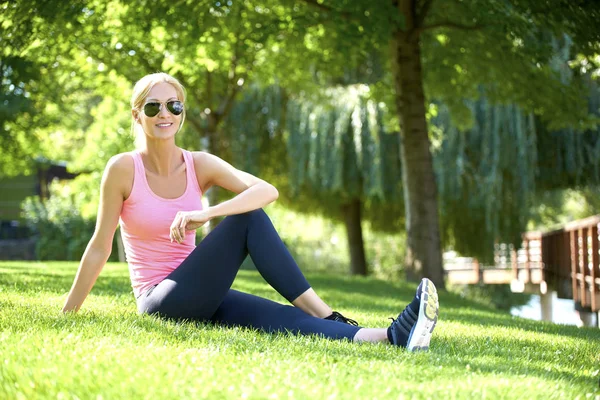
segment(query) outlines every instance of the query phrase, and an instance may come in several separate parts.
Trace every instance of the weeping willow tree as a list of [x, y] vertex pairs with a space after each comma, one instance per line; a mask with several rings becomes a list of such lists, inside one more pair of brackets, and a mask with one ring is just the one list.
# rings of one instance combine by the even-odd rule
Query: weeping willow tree
[[[485, 99], [466, 102], [473, 117], [472, 126], [468, 129], [459, 129], [452, 119], [447, 107], [440, 103], [436, 107], [436, 114], [432, 121], [437, 136], [444, 137], [434, 155], [435, 167], [440, 193], [440, 210], [444, 241], [460, 253], [475, 256], [486, 262], [492, 262], [494, 245], [498, 242], [511, 243], [517, 247], [532, 215], [535, 196], [542, 191], [572, 188], [592, 189], [600, 184], [600, 132], [598, 128], [580, 131], [570, 128], [552, 130], [533, 114], [526, 114], [516, 105], [494, 105]], [[590, 80], [589, 112], [593, 115], [600, 115], [600, 91], [595, 83]]]
[[403, 210], [398, 136], [385, 133], [381, 110], [361, 97], [358, 88], [330, 89], [325, 97], [316, 102], [298, 98], [289, 100], [280, 88], [273, 86], [264, 89], [254, 87], [248, 90], [233, 109], [226, 125], [226, 130], [231, 139], [231, 156], [235, 164], [272, 182], [280, 189], [280, 201], [290, 208], [303, 212], [319, 214], [345, 223], [351, 260], [350, 273], [366, 275], [368, 271], [364, 248], [361, 221], [368, 219], [375, 229], [398, 232], [403, 225]]
[[443, 104], [438, 105], [438, 113], [432, 122], [443, 134], [443, 142], [434, 157], [440, 193], [440, 210], [444, 241], [460, 253], [475, 256], [487, 262], [491, 261], [495, 242], [499, 240], [517, 244], [529, 218], [531, 198], [535, 190], [537, 164], [536, 133], [533, 115], [526, 115], [515, 105], [492, 105], [486, 99], [468, 104], [473, 116], [473, 123], [471, 129], [458, 129], [452, 122], [447, 108]]
[[[362, 95], [339, 89], [330, 93], [332, 101], [289, 100], [280, 87], [272, 86], [265, 89], [250, 87], [233, 110], [226, 126], [226, 141], [235, 165], [264, 177], [280, 188], [280, 201], [289, 207], [303, 212], [316, 213], [344, 222], [348, 231], [353, 273], [365, 273], [360, 267], [364, 254], [360, 221], [368, 220], [376, 230], [396, 232], [402, 229], [404, 214], [398, 135], [386, 133], [384, 122], [387, 116], [382, 108], [376, 106]], [[501, 105], [483, 98], [464, 102], [471, 119], [470, 123], [458, 123], [445, 104], [439, 101], [431, 106], [431, 123], [434, 146], [434, 165], [440, 192], [440, 213], [444, 242], [459, 253], [477, 257], [484, 262], [492, 262], [494, 243], [505, 242], [518, 246], [533, 212], [534, 196], [542, 190], [592, 186], [600, 184], [600, 132], [596, 130], [550, 129], [538, 118], [514, 105]], [[600, 92], [595, 84], [590, 80], [590, 112], [598, 114]]]
[[403, 213], [402, 204], [398, 135], [387, 135], [382, 120], [382, 111], [372, 103], [366, 102], [354, 88], [333, 89], [330, 94], [334, 100], [325, 105], [315, 105], [305, 101], [292, 102], [288, 106], [288, 148], [293, 196], [306, 198], [305, 204], [313, 204], [313, 208], [330, 217], [341, 219], [345, 224], [350, 252], [352, 274], [367, 274], [361, 221], [366, 217], [378, 228], [389, 228], [402, 226], [398, 223]]
[[287, 159], [287, 152], [284, 137], [284, 122], [286, 118], [286, 111], [287, 97], [285, 92], [280, 86], [272, 85], [264, 88], [257, 85], [250, 85], [236, 103], [224, 124], [222, 141], [227, 149], [224, 157], [231, 161], [236, 167], [261, 177], [273, 183], [282, 192], [288, 192], [289, 182], [287, 175], [288, 164]]
[[[540, 155], [538, 163], [540, 188], [547, 190], [571, 188], [587, 189], [600, 184], [600, 129], [589, 129], [581, 131], [571, 128], [552, 130], [539, 123], [538, 131], [537, 150]], [[589, 101], [589, 113], [600, 118], [600, 89], [594, 81], [588, 80], [590, 90]]]
[[560, 39], [553, 38], [552, 43], [555, 52], [551, 62], [552, 68], [559, 77], [563, 84], [581, 84], [588, 90], [587, 101], [587, 109], [588, 121], [580, 127], [567, 126], [559, 127], [545, 124], [541, 119], [537, 121], [538, 130], [539, 176], [539, 186], [544, 189], [587, 188], [596, 185], [600, 182], [600, 130], [598, 125], [600, 121], [600, 89], [597, 83], [600, 71], [585, 60], [579, 60], [574, 63], [575, 69], [569, 66], [573, 44], [571, 37], [564, 34]]
[[549, 39], [553, 54], [549, 63], [553, 73], [563, 85], [585, 85], [589, 91], [587, 116], [579, 121], [579, 126], [566, 122], [570, 116], [534, 115], [531, 106], [528, 113], [514, 104], [501, 104], [500, 98], [488, 97], [489, 91], [482, 87], [479, 100], [464, 101], [467, 117], [456, 116], [456, 106], [452, 115], [445, 103], [437, 102], [432, 120], [434, 135], [441, 138], [441, 144], [434, 152], [434, 166], [439, 187], [442, 234], [444, 241], [460, 253], [475, 256], [486, 262], [492, 262], [494, 245], [498, 242], [511, 243], [517, 247], [521, 245], [521, 233], [526, 231], [528, 222], [533, 216], [535, 200], [543, 190], [590, 187], [600, 184], [600, 131], [597, 124], [600, 111], [600, 92], [585, 63], [578, 69], [571, 66], [573, 42], [567, 34]]
[[[314, 212], [346, 222], [354, 272], [366, 273], [360, 221], [367, 218], [377, 230], [401, 230], [404, 217], [398, 135], [386, 134], [383, 121], [391, 116], [368, 99], [365, 91], [360, 93], [360, 84], [331, 90], [317, 100], [295, 98], [291, 102], [276, 85], [263, 90], [256, 88], [249, 91], [234, 109], [228, 123], [232, 128], [231, 146], [238, 158], [237, 164], [276, 182], [283, 195], [282, 202], [303, 212]], [[499, 98], [487, 98], [488, 92], [482, 88], [478, 100], [464, 100], [464, 113], [457, 115], [457, 108], [440, 101], [431, 104], [430, 122], [436, 180], [439, 187], [441, 224], [444, 242], [462, 254], [475, 256], [486, 262], [492, 262], [494, 243], [506, 242], [518, 245], [531, 217], [534, 196], [541, 190], [592, 186], [600, 184], [600, 135], [597, 126], [586, 124], [579, 128], [565, 128], [543, 116], [536, 116], [513, 104], [499, 104]], [[568, 66], [570, 41], [565, 37], [555, 43], [554, 71], [566, 85], [573, 80], [574, 72]], [[589, 122], [599, 115], [600, 91], [592, 78], [583, 76], [589, 90], [588, 108]]]

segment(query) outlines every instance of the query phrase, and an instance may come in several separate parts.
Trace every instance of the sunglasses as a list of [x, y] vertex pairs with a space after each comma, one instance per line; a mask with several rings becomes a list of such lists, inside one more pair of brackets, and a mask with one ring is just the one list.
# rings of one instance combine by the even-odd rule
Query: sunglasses
[[[159, 102], [148, 102], [143, 106], [143, 110], [144, 114], [148, 117], [154, 117], [161, 111], [163, 103]], [[169, 112], [174, 115], [179, 115], [183, 112], [184, 108], [184, 104], [180, 101], [176, 100], [172, 100], [167, 102], [166, 103], [166, 107]]]

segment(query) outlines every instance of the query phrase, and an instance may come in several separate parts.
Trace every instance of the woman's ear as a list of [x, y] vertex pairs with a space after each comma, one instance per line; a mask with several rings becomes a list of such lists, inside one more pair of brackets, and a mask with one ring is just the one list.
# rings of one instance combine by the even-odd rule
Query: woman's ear
[[132, 116], [135, 121], [135, 122], [140, 123], [139, 112], [138, 110], [132, 109]]

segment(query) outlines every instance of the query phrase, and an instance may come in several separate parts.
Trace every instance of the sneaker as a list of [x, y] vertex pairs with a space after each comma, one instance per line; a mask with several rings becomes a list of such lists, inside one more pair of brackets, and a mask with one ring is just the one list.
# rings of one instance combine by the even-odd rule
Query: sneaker
[[404, 347], [409, 351], [422, 350], [428, 350], [431, 336], [437, 322], [439, 311], [439, 305], [437, 291], [434, 284], [428, 278], [423, 278], [417, 289], [415, 297], [412, 301], [397, 318], [393, 320], [388, 330], [388, 339], [393, 345]]
[[332, 311], [334, 312], [329, 316], [323, 319], [330, 320], [345, 323], [350, 325], [357, 326], [359, 325], [357, 321], [345, 317], [340, 313], [336, 311]]

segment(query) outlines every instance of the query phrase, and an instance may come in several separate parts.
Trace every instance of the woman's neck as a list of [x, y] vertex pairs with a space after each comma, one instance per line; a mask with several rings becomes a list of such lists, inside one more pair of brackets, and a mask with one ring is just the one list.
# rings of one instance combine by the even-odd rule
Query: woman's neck
[[162, 140], [158, 141], [146, 140], [146, 144], [140, 151], [143, 157], [144, 157], [145, 165], [149, 170], [149, 172], [162, 176], [167, 177], [173, 173], [182, 162], [182, 150], [175, 145], [174, 141], [169, 140], [169, 141]]

